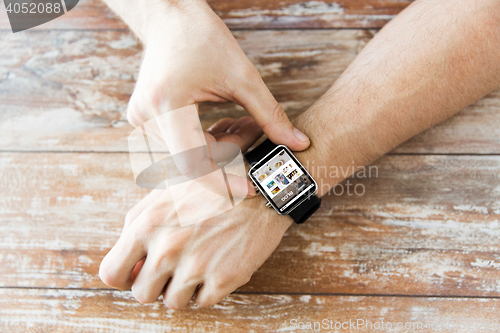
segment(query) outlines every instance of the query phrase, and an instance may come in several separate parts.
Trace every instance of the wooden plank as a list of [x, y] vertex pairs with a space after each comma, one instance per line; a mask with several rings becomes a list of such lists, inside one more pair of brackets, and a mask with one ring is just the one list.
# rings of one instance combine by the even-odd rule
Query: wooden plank
[[[500, 112], [500, 89], [489, 94], [472, 105], [466, 108], [453, 117], [430, 129], [419, 135], [412, 138], [391, 152], [394, 154], [401, 153], [414, 153], [427, 154], [431, 153], [440, 154], [446, 153], [465, 154], [498, 154], [500, 151]], [[492, 116], [494, 112], [496, 115]]]
[[[240, 291], [290, 293], [333, 293], [362, 294], [500, 296], [500, 245], [498, 241], [500, 213], [500, 156], [418, 156], [387, 156], [376, 163], [378, 176], [373, 168], [371, 178], [359, 176], [344, 184], [344, 194], [340, 196], [340, 187], [336, 188], [336, 193], [324, 198], [322, 207], [307, 224], [290, 228], [276, 251]], [[2, 153], [0, 161], [0, 287], [105, 288], [98, 276], [99, 263], [120, 235], [125, 212], [146, 193], [133, 184], [127, 154], [95, 153]], [[352, 195], [355, 184], [359, 195]]]
[[[136, 302], [130, 292], [75, 290], [50, 290], [0, 289], [0, 327], [11, 333], [31, 331], [35, 327], [37, 331], [66, 332], [74, 331], [97, 332], [270, 332], [286, 331], [373, 332], [497, 332], [499, 299], [415, 298], [401, 297], [375, 297], [296, 295], [246, 295], [232, 294], [216, 306], [201, 309], [192, 304], [190, 308], [174, 311], [167, 309], [160, 301], [144, 305]], [[317, 322], [316, 330], [307, 329], [308, 322], [312, 326]]]
[[[402, 0], [388, 1], [382, 0], [304, 1], [300, 0], [272, 1], [266, 0], [252, 1], [210, 0], [210, 5], [231, 29], [308, 28], [380, 28], [403, 9], [410, 4], [411, 0]], [[125, 29], [128, 27], [100, 0], [80, 0], [79, 4], [68, 13], [50, 22], [34, 28], [38, 30], [67, 29], [92, 30], [97, 29]], [[11, 29], [6, 11], [0, 10], [0, 29]], [[0, 6], [4, 9], [3, 0], [0, 0]]]
[[309, 1], [297, 0], [273, 1], [261, 0], [249, 2], [244, 0], [236, 1], [220, 1], [212, 0], [208, 2], [230, 28], [251, 28], [255, 29], [284, 28], [380, 28], [413, 1], [407, 0], [386, 1], [378, 0], [346, 0], [342, 1], [334, 0]]
[[[141, 59], [141, 47], [129, 32], [117, 31], [84, 32], [66, 31], [34, 32], [16, 34], [6, 32], [0, 33], [3, 47], [0, 52], [0, 150], [113, 151], [127, 151], [127, 137], [131, 130], [125, 115], [126, 106], [134, 85]], [[346, 30], [323, 31], [239, 31], [234, 34], [244, 50], [256, 66], [274, 95], [292, 117], [297, 115], [326, 91], [373, 35], [372, 31]], [[498, 154], [500, 150], [500, 92], [496, 91], [441, 125], [411, 140], [395, 151], [401, 153], [461, 153]], [[231, 103], [206, 103], [201, 106], [202, 123], [206, 127], [224, 116], [238, 117], [246, 114], [242, 108]]]

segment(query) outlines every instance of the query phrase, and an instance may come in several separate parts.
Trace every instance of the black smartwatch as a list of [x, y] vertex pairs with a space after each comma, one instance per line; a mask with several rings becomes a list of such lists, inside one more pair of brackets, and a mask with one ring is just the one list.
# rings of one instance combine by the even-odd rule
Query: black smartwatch
[[245, 158], [249, 163], [251, 167], [248, 174], [254, 184], [267, 200], [266, 206], [274, 208], [279, 215], [290, 215], [296, 223], [300, 224], [306, 221], [321, 205], [321, 199], [315, 195], [318, 187], [316, 182], [304, 167], [287, 147], [283, 145], [276, 145], [267, 138], [264, 142], [251, 151], [245, 154]]

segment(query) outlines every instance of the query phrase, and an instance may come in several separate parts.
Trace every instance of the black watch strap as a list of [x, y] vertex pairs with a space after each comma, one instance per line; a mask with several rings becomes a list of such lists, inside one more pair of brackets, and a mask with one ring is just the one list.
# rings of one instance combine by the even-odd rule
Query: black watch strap
[[271, 141], [272, 140], [266, 139], [266, 140], [256, 147], [251, 151], [246, 153], [244, 156], [248, 163], [252, 166], [257, 163], [261, 160], [274, 149], [278, 146]]
[[[320, 207], [321, 203], [321, 199], [316, 196], [317, 195], [312, 195], [291, 211], [289, 215], [292, 217], [296, 224], [300, 224], [304, 222]], [[268, 139], [267, 139], [251, 151], [245, 154], [245, 158], [251, 166], [263, 159], [263, 158], [278, 146]]]
[[299, 205], [294, 209], [289, 214], [297, 224], [303, 223], [319, 208], [321, 204], [321, 200], [318, 196], [314, 194], [308, 198]]

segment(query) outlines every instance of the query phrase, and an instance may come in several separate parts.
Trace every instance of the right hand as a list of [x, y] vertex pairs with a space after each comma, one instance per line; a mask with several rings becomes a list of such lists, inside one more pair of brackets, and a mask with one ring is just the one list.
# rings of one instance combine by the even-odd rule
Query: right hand
[[[193, 192], [178, 193], [166, 185], [166, 189], [155, 189], [127, 213], [122, 234], [116, 243], [100, 264], [99, 275], [102, 281], [112, 287], [125, 290], [131, 288], [135, 298], [142, 303], [155, 302], [161, 294], [164, 302], [170, 309], [179, 309], [186, 306], [194, 295], [199, 306], [209, 306], [216, 303], [240, 286], [248, 282], [251, 276], [265, 261], [278, 245], [286, 230], [294, 221], [288, 216], [279, 215], [264, 205], [266, 201], [262, 196], [246, 199], [232, 209], [194, 224], [182, 226], [182, 212], [193, 214], [217, 210], [219, 201], [216, 195], [207, 194], [195, 187]], [[207, 142], [231, 142], [239, 146], [243, 153], [253, 143], [260, 129], [252, 120], [247, 117], [236, 120], [227, 118], [218, 121], [206, 132]], [[198, 199], [200, 193], [204, 199]]]
[[[310, 145], [309, 138], [293, 126], [282, 108], [273, 97], [256, 69], [244, 53], [227, 27], [204, 0], [179, 0], [181, 1], [158, 2], [147, 24], [145, 43], [146, 49], [138, 80], [129, 104], [127, 117], [130, 123], [136, 127], [161, 114], [202, 101], [222, 102], [233, 101], [244, 108], [274, 143], [287, 145], [291, 150], [298, 151], [306, 149]], [[161, 142], [161, 132], [157, 129], [158, 138]]]

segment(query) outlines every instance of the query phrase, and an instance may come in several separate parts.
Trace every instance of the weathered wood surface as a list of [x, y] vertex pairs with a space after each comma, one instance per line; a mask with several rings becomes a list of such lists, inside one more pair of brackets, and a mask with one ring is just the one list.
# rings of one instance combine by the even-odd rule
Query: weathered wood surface
[[[100, 0], [82, 0], [74, 10], [60, 18], [30, 31], [12, 34], [5, 11], [0, 9], [0, 151], [0, 187], [0, 332], [62, 332], [85, 331], [114, 332], [268, 332], [295, 330], [289, 320], [296, 318], [303, 322], [330, 319], [340, 322], [359, 319], [390, 322], [420, 322], [432, 325], [498, 318], [500, 291], [500, 155], [500, 145], [500, 90], [492, 93], [446, 122], [414, 138], [376, 162], [378, 177], [349, 179], [351, 184], [365, 186], [364, 196], [334, 195], [324, 198], [322, 209], [306, 224], [290, 228], [277, 250], [254, 275], [249, 283], [210, 309], [191, 308], [173, 313], [158, 302], [144, 306], [135, 301], [130, 292], [111, 291], [98, 279], [98, 264], [120, 234], [125, 212], [147, 193], [133, 184], [126, 141], [131, 129], [125, 118], [125, 111], [138, 71], [143, 50], [126, 27]], [[379, 28], [411, 2], [407, 0], [281, 1], [211, 1], [214, 9], [234, 31], [235, 36], [289, 116], [295, 116], [317, 99], [335, 80], [373, 35], [376, 30], [346, 28]], [[201, 105], [201, 116], [204, 127], [225, 116], [237, 117], [246, 114], [239, 106], [214, 103]], [[422, 332], [498, 332], [500, 328], [435, 326], [423, 328]], [[329, 30], [296, 28], [344, 28]], [[286, 30], [243, 30], [248, 29], [290, 29]], [[416, 332], [413, 328], [395, 332]]]
[[[219, 304], [211, 308], [201, 309], [195, 306], [179, 311], [167, 310], [160, 301], [145, 305], [137, 303], [129, 292], [109, 291], [0, 289], [0, 317], [4, 319], [0, 323], [0, 328], [11, 333], [22, 333], [33, 330], [37, 332], [74, 332], [78, 331], [119, 332], [267, 332], [289, 331], [308, 332], [442, 332], [497, 332], [499, 325], [486, 323], [498, 320], [499, 299], [482, 299], [389, 297], [372, 297], [313, 295], [250, 295], [232, 294]], [[333, 329], [312, 330], [305, 329], [308, 322], [324, 323], [325, 318], [328, 326], [332, 325]], [[303, 329], [297, 328], [299, 321]], [[393, 329], [387, 329], [389, 322]], [[354, 322], [351, 328], [349, 321]], [[344, 329], [339, 328], [343, 323]]]
[[[306, 224], [291, 227], [277, 250], [242, 290], [256, 292], [293, 293], [330, 293], [351, 294], [500, 296], [500, 246], [499, 242], [500, 196], [500, 157], [496, 156], [387, 156], [376, 163], [378, 175], [372, 169], [372, 178], [351, 178], [350, 194], [358, 183], [365, 187], [365, 194], [361, 196], [343, 194], [325, 197], [320, 211]], [[1, 185], [0, 198], [0, 287], [104, 288], [98, 277], [99, 263], [121, 233], [124, 215], [146, 192], [137, 188], [133, 182], [127, 154], [115, 153], [2, 153], [0, 160]], [[361, 193], [361, 185], [356, 190]], [[340, 194], [340, 186], [335, 193]]]
[[230, 28], [349, 28], [380, 28], [413, 1], [407, 0], [386, 1], [378, 0], [350, 0], [338, 1], [333, 0], [319, 1], [288, 0], [282, 1], [272, 0], [274, 1], [264, 0], [252, 1], [251, 6], [245, 0], [233, 1], [212, 0], [208, 2]]
[[[134, 85], [141, 59], [141, 47], [129, 32], [117, 31], [84, 32], [80, 31], [53, 31], [49, 32], [31, 31], [17, 34], [1, 32], [0, 69], [0, 150], [95, 151], [127, 151], [127, 137], [132, 129], [126, 121], [126, 106]], [[373, 32], [366, 30], [331, 30], [295, 31], [236, 31], [235, 36], [258, 69], [274, 95], [292, 117], [306, 108], [330, 86], [372, 36]], [[500, 92], [496, 91], [444, 123], [414, 138], [397, 149], [395, 153], [448, 153], [499, 154], [500, 147]], [[231, 103], [210, 103], [201, 106], [202, 123], [206, 127], [222, 117], [228, 116], [237, 117], [245, 114], [244, 110]]]
[[[407, 0], [396, 0], [392, 1], [378, 0], [309, 1], [293, 0], [280, 1], [276, 0], [262, 0], [249, 2], [244, 0], [210, 0], [210, 5], [231, 29], [308, 28], [380, 28], [413, 1]], [[100, 0], [80, 0], [79, 4], [70, 12], [50, 22], [34, 28], [38, 30], [57, 29], [81, 29], [85, 30], [120, 29], [127, 29], [126, 25]], [[0, 29], [10, 29], [7, 14], [2, 0], [0, 0]]]

